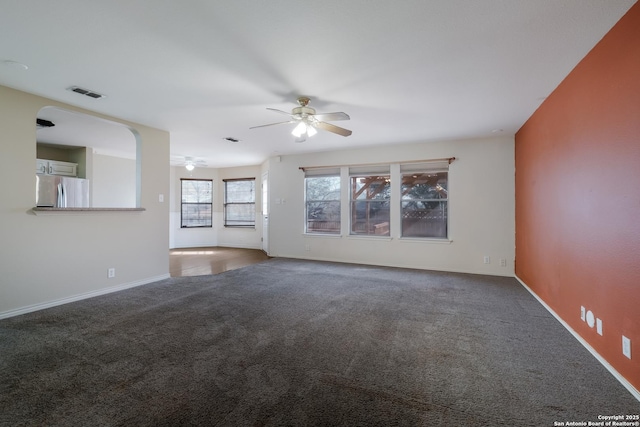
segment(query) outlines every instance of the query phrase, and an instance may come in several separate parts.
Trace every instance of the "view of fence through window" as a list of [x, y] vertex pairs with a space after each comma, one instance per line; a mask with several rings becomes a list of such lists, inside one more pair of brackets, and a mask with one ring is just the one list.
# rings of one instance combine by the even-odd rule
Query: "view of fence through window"
[[[319, 168], [303, 168], [305, 175], [305, 233], [340, 234], [348, 229], [351, 236], [389, 236], [409, 238], [438, 239], [447, 239], [449, 235], [448, 222], [448, 178], [451, 159], [428, 160], [395, 164], [380, 164], [345, 166], [330, 166]], [[349, 213], [344, 213], [349, 222], [341, 227], [341, 203], [348, 204]], [[341, 194], [341, 187], [349, 186], [348, 194]], [[348, 168], [348, 177], [344, 174]], [[393, 196], [393, 207], [390, 205]]]
[[313, 233], [317, 233], [336, 234], [340, 233], [340, 175], [333, 176], [309, 176], [305, 178], [306, 222], [306, 232]]
[[447, 238], [448, 196], [448, 172], [414, 172], [407, 174], [403, 174], [401, 190], [402, 198], [402, 237]]
[[224, 215], [224, 223], [225, 227], [255, 227], [255, 178], [244, 178], [242, 179], [232, 179], [224, 180], [225, 190]]
[[181, 228], [200, 227], [212, 227], [212, 180], [181, 179]]
[[390, 179], [389, 175], [360, 175], [356, 176], [351, 176], [351, 234], [378, 235], [388, 236], [390, 233], [389, 225], [390, 217], [390, 196], [391, 192]]

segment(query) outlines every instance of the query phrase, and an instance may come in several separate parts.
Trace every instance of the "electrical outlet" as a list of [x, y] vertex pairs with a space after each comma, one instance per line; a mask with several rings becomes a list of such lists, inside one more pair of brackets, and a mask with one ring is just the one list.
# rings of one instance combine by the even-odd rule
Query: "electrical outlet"
[[305, 251], [310, 251], [310, 246], [309, 244], [305, 244]]
[[164, 202], [164, 194], [162, 194], [160, 193], [158, 197], [158, 201], [161, 203]]
[[110, 278], [114, 278], [115, 276], [115, 268], [109, 268], [108, 271], [107, 277]]
[[584, 321], [586, 320], [586, 310], [584, 306], [581, 306], [581, 320]]
[[490, 257], [488, 256], [484, 256], [483, 262], [485, 263], [483, 264], [490, 264]]
[[589, 327], [592, 328], [595, 326], [595, 317], [592, 311], [588, 310], [586, 314], [586, 321]]
[[631, 359], [631, 343], [630, 339], [623, 335], [622, 338], [622, 349], [623, 355], [630, 359]]
[[596, 330], [598, 334], [602, 336], [603, 334], [602, 320], [598, 318], [596, 318]]
[[507, 267], [507, 260], [504, 258], [500, 258], [500, 266], [503, 267]]

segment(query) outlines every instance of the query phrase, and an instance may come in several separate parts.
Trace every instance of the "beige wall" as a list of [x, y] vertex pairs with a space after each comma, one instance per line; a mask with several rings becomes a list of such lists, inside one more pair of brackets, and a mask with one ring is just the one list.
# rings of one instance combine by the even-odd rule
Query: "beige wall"
[[[301, 155], [283, 156], [269, 160], [270, 200], [269, 253], [273, 256], [302, 258], [449, 271], [512, 276], [514, 271], [515, 196], [514, 191], [514, 137], [504, 137], [477, 140], [431, 142], [418, 144], [396, 145]], [[304, 235], [304, 174], [298, 167], [378, 163], [400, 163], [406, 161], [433, 159], [457, 157], [450, 166], [449, 179], [450, 243], [398, 238], [398, 230], [388, 238], [354, 236], [330, 237]], [[342, 198], [342, 210], [348, 209], [348, 199]], [[491, 258], [490, 264], [483, 264], [484, 255]], [[499, 265], [500, 258], [506, 259], [506, 268]]]
[[[169, 195], [169, 133], [97, 114], [44, 98], [0, 86], [0, 318], [71, 300], [149, 282], [168, 276], [168, 240], [169, 204], [159, 202], [159, 194]], [[35, 175], [33, 165], [36, 154], [36, 133], [35, 122], [38, 111], [45, 106], [58, 106], [68, 110], [88, 113], [127, 125], [140, 136], [139, 200], [144, 212], [123, 212], [34, 215], [31, 209], [35, 203]], [[116, 278], [107, 279], [107, 268], [116, 268]]]
[[[261, 193], [256, 194], [256, 230], [225, 229], [222, 225], [222, 180], [228, 178], [255, 177], [259, 188], [262, 172], [269, 170], [270, 206], [269, 255], [512, 276], [514, 253], [514, 138], [435, 142], [286, 156], [256, 166], [218, 169], [196, 169], [195, 176], [215, 180], [214, 227], [208, 235], [179, 229], [179, 178], [185, 176], [184, 168], [169, 168], [169, 133], [108, 117], [102, 117], [129, 126], [139, 138], [139, 204], [145, 212], [123, 212], [37, 215], [33, 214], [35, 177], [33, 163], [36, 156], [36, 114], [42, 107], [50, 105], [93, 114], [74, 107], [0, 86], [0, 240], [0, 318], [63, 302], [150, 282], [168, 276], [168, 248], [212, 245], [260, 248], [263, 233], [260, 215]], [[304, 211], [302, 166], [408, 161], [456, 156], [450, 170], [450, 242], [442, 243], [398, 239], [373, 239], [345, 236], [339, 238], [311, 237], [303, 235]], [[116, 278], [107, 279], [107, 268], [116, 268]], [[507, 259], [507, 267], [501, 267], [497, 261], [500, 257]], [[483, 264], [484, 255], [491, 256], [492, 264]], [[276, 205], [276, 199], [287, 201]], [[158, 201], [161, 193], [165, 202]]]
[[[189, 172], [182, 166], [171, 167], [171, 203], [170, 248], [176, 248], [218, 246], [261, 249], [262, 223], [260, 214], [261, 202], [261, 194], [260, 190], [261, 178], [261, 166], [253, 166], [226, 168], [208, 168], [196, 167], [193, 171]], [[180, 182], [181, 178], [208, 179], [213, 179], [213, 228], [180, 228], [180, 200], [181, 196], [180, 189]], [[256, 178], [256, 229], [234, 228], [225, 228], [223, 215], [224, 193], [224, 179], [241, 178]]]

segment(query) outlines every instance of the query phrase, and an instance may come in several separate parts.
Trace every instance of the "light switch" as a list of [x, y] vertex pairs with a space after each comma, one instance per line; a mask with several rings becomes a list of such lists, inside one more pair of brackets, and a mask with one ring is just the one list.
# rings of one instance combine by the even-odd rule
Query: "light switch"
[[160, 203], [164, 202], [164, 196], [163, 194], [159, 194], [158, 198], [159, 202], [162, 202]]

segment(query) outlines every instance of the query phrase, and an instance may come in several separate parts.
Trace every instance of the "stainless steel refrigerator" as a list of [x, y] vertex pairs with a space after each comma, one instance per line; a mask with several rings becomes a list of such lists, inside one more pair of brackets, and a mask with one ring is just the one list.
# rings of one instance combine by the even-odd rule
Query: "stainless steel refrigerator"
[[69, 207], [89, 207], [89, 180], [87, 179], [69, 177], [53, 175], [36, 174], [37, 179], [36, 190], [36, 207], [54, 207], [58, 208]]

